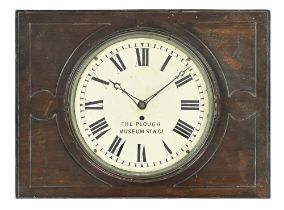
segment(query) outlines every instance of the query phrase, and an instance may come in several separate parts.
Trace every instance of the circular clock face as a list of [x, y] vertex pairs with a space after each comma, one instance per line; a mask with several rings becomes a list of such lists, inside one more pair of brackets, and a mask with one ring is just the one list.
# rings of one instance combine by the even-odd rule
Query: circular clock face
[[112, 38], [92, 50], [79, 62], [74, 81], [71, 88], [71, 115], [73, 125], [81, 146], [91, 159], [106, 170], [127, 177], [154, 177], [176, 171], [191, 160], [204, 144], [211, 130], [215, 113], [214, 92], [212, 84], [205, 67], [193, 51], [177, 41], [155, 33], [143, 32], [132, 32], [123, 34]]

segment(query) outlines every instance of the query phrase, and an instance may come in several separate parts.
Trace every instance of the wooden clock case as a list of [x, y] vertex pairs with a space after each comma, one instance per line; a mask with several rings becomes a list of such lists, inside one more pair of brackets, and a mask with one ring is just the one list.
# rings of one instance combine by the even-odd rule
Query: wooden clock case
[[[16, 197], [23, 197], [270, 197], [270, 181], [269, 150], [270, 138], [269, 134], [270, 106], [269, 65], [269, 11], [204, 11], [170, 10], [148, 11], [17, 11], [16, 16], [17, 31], [16, 40], [16, 90], [16, 110], [17, 114], [16, 123]], [[70, 75], [74, 66], [87, 49], [116, 31], [144, 27], [166, 31], [181, 37], [198, 50], [206, 60], [215, 76], [220, 95], [218, 122], [207, 143], [193, 161], [177, 174], [148, 182], [136, 182], [109, 174], [92, 163], [79, 147], [66, 118], [68, 107], [66, 97]]]

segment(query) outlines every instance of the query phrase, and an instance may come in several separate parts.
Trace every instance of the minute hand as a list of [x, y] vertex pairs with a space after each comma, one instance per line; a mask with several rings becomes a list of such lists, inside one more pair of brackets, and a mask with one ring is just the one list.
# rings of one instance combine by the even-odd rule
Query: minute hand
[[187, 67], [187, 69], [180, 71], [179, 74], [168, 83], [155, 93], [146, 99], [143, 101], [147, 103], [150, 101], [162, 91], [167, 87], [173, 82], [180, 77], [183, 76], [188, 69]]

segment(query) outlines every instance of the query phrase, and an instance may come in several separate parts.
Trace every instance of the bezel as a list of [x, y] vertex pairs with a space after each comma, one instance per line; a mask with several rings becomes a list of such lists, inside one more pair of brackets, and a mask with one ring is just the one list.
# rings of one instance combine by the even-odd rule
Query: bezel
[[[75, 51], [83, 51], [79, 53], [80, 57], [77, 61], [73, 61], [73, 67], [68, 78], [67, 84], [65, 88], [65, 95], [64, 100], [65, 108], [65, 121], [68, 127], [77, 151], [76, 160], [81, 155], [79, 162], [81, 162], [81, 158], [89, 164], [95, 169], [94, 172], [98, 170], [109, 175], [110, 176], [132, 182], [148, 182], [166, 179], [181, 173], [196, 163], [203, 155], [209, 147], [218, 122], [220, 110], [220, 97], [218, 85], [212, 69], [202, 54], [197, 50], [193, 43], [189, 41], [191, 39], [186, 40], [177, 34], [173, 34], [166, 30], [153, 28], [144, 27], [142, 28], [130, 28], [111, 33], [107, 36], [92, 43], [92, 38], [86, 40], [80, 45], [84, 48], [79, 48]], [[80, 71], [84, 66], [88, 64], [91, 59], [90, 55], [104, 46], [109, 46], [126, 36], [139, 36], [144, 35], [159, 37], [162, 39], [183, 47], [179, 50], [185, 50], [185, 53], [195, 56], [195, 61], [204, 69], [203, 76], [208, 80], [208, 84], [210, 84], [212, 92], [212, 100], [211, 107], [213, 111], [207, 134], [203, 136], [204, 140], [200, 145], [196, 146], [188, 159], [185, 158], [176, 165], [171, 167], [165, 168], [168, 170], [162, 170], [158, 172], [145, 174], [128, 172], [120, 169], [115, 168], [97, 159], [93, 152], [89, 151], [88, 146], [84, 145], [84, 142], [80, 133], [74, 122], [74, 109], [72, 101], [74, 100], [74, 88], [78, 82], [78, 79], [80, 75]], [[195, 37], [191, 36], [192, 41], [199, 42]]]

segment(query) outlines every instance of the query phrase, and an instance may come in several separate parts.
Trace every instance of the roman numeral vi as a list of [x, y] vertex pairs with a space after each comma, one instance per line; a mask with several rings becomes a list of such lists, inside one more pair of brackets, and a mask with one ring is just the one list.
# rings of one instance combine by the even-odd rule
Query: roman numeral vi
[[146, 162], [146, 156], [145, 148], [144, 144], [143, 146], [140, 144], [138, 144], [137, 147], [137, 162]]

